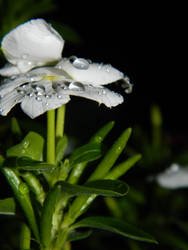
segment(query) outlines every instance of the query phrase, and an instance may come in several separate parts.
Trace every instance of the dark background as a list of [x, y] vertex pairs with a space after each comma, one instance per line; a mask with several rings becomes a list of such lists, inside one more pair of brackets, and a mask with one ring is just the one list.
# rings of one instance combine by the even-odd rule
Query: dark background
[[[102, 106], [98, 109], [98, 105], [92, 102], [84, 101], [78, 98], [73, 98], [73, 102], [68, 105], [68, 110], [71, 105], [70, 113], [75, 114], [74, 110], [80, 102], [79, 117], [80, 122], [84, 122], [86, 111], [89, 120], [97, 123], [103, 120], [100, 124], [104, 123], [105, 117], [115, 119], [124, 127], [139, 123], [147, 127], [150, 107], [154, 103], [159, 105], [164, 116], [164, 126], [173, 133], [179, 131], [186, 131], [187, 123], [185, 118], [186, 102], [187, 97], [185, 79], [183, 79], [184, 71], [185, 38], [183, 6], [171, 5], [165, 6], [162, 4], [146, 4], [129, 1], [114, 2], [90, 1], [86, 3], [76, 2], [68, 2], [56, 1], [59, 7], [53, 15], [47, 16], [47, 20], [54, 20], [68, 25], [78, 33], [82, 39], [82, 43], [77, 45], [66, 42], [63, 53], [64, 56], [76, 55], [82, 57], [98, 62], [110, 63], [121, 71], [128, 75], [134, 85], [134, 89], [132, 95], [124, 95], [125, 99], [125, 103], [109, 111], [108, 109]], [[123, 95], [123, 90], [119, 90]]]

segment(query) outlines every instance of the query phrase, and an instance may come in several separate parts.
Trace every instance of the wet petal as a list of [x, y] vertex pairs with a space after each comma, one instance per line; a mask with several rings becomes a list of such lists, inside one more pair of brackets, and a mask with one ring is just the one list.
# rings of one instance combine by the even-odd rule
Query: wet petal
[[182, 167], [177, 164], [172, 164], [168, 169], [161, 173], [157, 175], [156, 180], [160, 186], [165, 187], [163, 188], [175, 189], [188, 187], [188, 167]]
[[66, 58], [62, 59], [56, 66], [58, 68], [63, 70], [69, 75], [76, 81], [95, 86], [98, 86], [108, 84], [119, 80], [124, 78], [124, 74], [110, 65], [105, 65], [97, 63], [91, 63], [90, 61], [80, 58], [80, 59], [75, 57], [75, 59], [70, 58], [70, 59]]
[[20, 73], [20, 72], [17, 66], [14, 66], [10, 64], [5, 65], [3, 68], [0, 69], [0, 75], [7, 77], [10, 76], [16, 75]]
[[32, 96], [34, 97], [29, 96], [25, 96], [21, 104], [21, 107], [24, 112], [33, 119], [42, 114], [48, 110], [56, 109], [57, 108], [68, 102], [70, 99], [68, 95], [62, 95], [60, 96], [56, 94], [52, 94], [50, 97], [50, 95], [42, 96]]
[[23, 98], [23, 95], [15, 90], [12, 91], [4, 96], [5, 97], [0, 97], [0, 113], [1, 115], [6, 116], [7, 114], [16, 104], [21, 102]]
[[0, 85], [0, 97], [2, 97], [13, 90], [25, 83], [27, 83], [29, 80], [29, 78], [24, 76], [20, 76], [22, 77], [18, 77], [14, 79], [7, 79], [4, 83]]
[[47, 23], [42, 19], [34, 19], [18, 26], [7, 34], [2, 41], [2, 49], [5, 56], [9, 62], [17, 66], [20, 72], [26, 72], [34, 67], [44, 65], [48, 63], [60, 60], [62, 51], [64, 45], [64, 41], [60, 35]]
[[102, 103], [106, 105], [108, 107], [113, 107], [118, 105], [122, 103], [123, 101], [123, 97], [117, 93], [114, 92], [106, 88], [100, 87], [95, 87], [87, 85], [84, 85], [80, 83], [71, 83], [67, 89], [62, 89], [62, 91], [58, 93], [65, 93], [70, 95], [83, 97], [88, 99], [93, 100], [101, 104]]

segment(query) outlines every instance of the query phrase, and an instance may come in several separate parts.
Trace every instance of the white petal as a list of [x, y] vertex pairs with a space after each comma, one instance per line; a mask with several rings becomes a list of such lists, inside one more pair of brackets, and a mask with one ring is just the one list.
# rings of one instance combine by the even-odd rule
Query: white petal
[[85, 85], [80, 84], [82, 83], [72, 83], [70, 84], [68, 89], [65, 89], [58, 93], [62, 94], [60, 93], [76, 96], [78, 96], [93, 100], [101, 104], [102, 103], [106, 105], [108, 107], [113, 107], [118, 105], [122, 103], [123, 101], [123, 97], [120, 95], [106, 88], [100, 87], [96, 87]]
[[180, 167], [180, 166], [176, 164], [172, 164], [171, 167], [164, 172], [158, 175], [156, 179], [159, 185], [165, 188], [174, 189], [183, 188], [188, 187], [188, 168], [186, 167]]
[[9, 62], [13, 64], [18, 66], [20, 72], [25, 72], [34, 67], [44, 65], [48, 63], [60, 60], [62, 51], [64, 45], [64, 41], [60, 35], [47, 23], [42, 19], [34, 19], [32, 20], [20, 25], [11, 31], [3, 38], [2, 43], [2, 49], [5, 56]]
[[3, 68], [0, 69], [0, 75], [7, 77], [10, 76], [16, 75], [20, 73], [20, 72], [17, 66], [14, 66], [10, 64], [5, 65]]
[[23, 76], [19, 77], [18, 77], [14, 79], [9, 79], [5, 81], [5, 83], [0, 85], [0, 97], [2, 97], [16, 88], [29, 81], [29, 78], [24, 76], [22, 77]]
[[42, 114], [48, 110], [56, 109], [57, 108], [68, 102], [70, 99], [68, 95], [59, 96], [55, 94], [50, 97], [47, 98], [43, 96], [39, 97], [33, 97], [25, 96], [21, 104], [21, 107], [24, 112], [33, 119]]
[[110, 65], [106, 65], [95, 63], [91, 63], [88, 61], [84, 59], [80, 58], [75, 58], [76, 62], [76, 63], [71, 59], [65, 58], [59, 62], [56, 66], [58, 68], [63, 70], [69, 75], [76, 81], [95, 86], [98, 86], [107, 84], [123, 79], [124, 76], [123, 73], [116, 69]]
[[63, 80], [70, 81], [71, 79], [71, 77], [65, 72], [64, 71], [54, 67], [40, 67], [42, 68], [38, 68], [34, 69], [27, 73], [27, 76], [31, 77], [36, 76], [40, 76], [45, 79], [47, 80], [48, 78], [52, 80], [54, 79], [55, 80]]
[[4, 116], [6, 116], [9, 111], [18, 103], [22, 101], [23, 96], [15, 90], [13, 90], [13, 91], [9, 93], [2, 98], [0, 96], [0, 114]]

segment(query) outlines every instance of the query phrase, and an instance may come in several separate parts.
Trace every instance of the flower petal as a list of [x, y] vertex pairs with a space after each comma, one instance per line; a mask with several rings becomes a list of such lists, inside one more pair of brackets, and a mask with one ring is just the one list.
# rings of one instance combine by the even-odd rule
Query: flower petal
[[42, 114], [48, 110], [56, 109], [57, 108], [68, 102], [70, 99], [68, 95], [64, 95], [60, 96], [56, 94], [54, 94], [50, 96], [43, 96], [35, 97], [25, 96], [21, 104], [21, 107], [24, 112], [33, 119]]
[[10, 64], [6, 64], [3, 68], [0, 69], [0, 75], [4, 76], [5, 77], [16, 75], [20, 73], [20, 72], [17, 66], [14, 66]]
[[2, 41], [2, 49], [5, 56], [9, 62], [17, 66], [20, 72], [26, 72], [34, 67], [44, 65], [48, 63], [60, 60], [62, 51], [64, 45], [64, 41], [60, 35], [47, 23], [42, 19], [34, 19], [18, 26], [7, 34]]
[[20, 76], [22, 77], [18, 77], [14, 79], [10, 79], [10, 78], [5, 81], [4, 84], [0, 85], [0, 97], [2, 97], [16, 88], [29, 81], [29, 78], [24, 76]]
[[101, 104], [102, 103], [106, 105], [108, 107], [113, 107], [118, 105], [122, 103], [123, 101], [123, 97], [117, 93], [114, 92], [106, 88], [102, 87], [95, 87], [87, 85], [84, 85], [80, 83], [78, 83], [74, 82], [76, 83], [71, 83], [67, 89], [61, 89], [63, 90], [59, 91], [59, 94], [66, 94], [76, 96], [78, 96], [93, 100]]
[[5, 97], [0, 97], [0, 113], [1, 115], [6, 116], [7, 114], [16, 104], [21, 102], [23, 98], [23, 95], [15, 90], [12, 91], [4, 96]]
[[91, 62], [81, 58], [75, 58], [77, 57], [74, 58], [65, 58], [60, 61], [56, 66], [58, 68], [63, 70], [69, 75], [76, 81], [95, 86], [98, 86], [108, 84], [119, 80], [124, 78], [124, 74], [110, 65], [105, 65], [97, 63], [91, 63]]

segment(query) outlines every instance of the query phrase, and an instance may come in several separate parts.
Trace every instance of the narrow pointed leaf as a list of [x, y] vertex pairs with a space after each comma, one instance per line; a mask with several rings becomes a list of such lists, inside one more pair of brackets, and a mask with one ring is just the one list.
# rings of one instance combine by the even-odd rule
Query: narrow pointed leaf
[[136, 155], [129, 158], [124, 162], [123, 162], [116, 166], [110, 171], [106, 177], [108, 179], [117, 179], [123, 175], [132, 167], [133, 167], [136, 162], [141, 159], [141, 155], [139, 154]]
[[[101, 143], [105, 138], [111, 130], [113, 127], [115, 123], [112, 121], [108, 123], [101, 128], [93, 135], [89, 141], [89, 143]], [[87, 162], [84, 162], [76, 164], [72, 170], [72, 171], [69, 178], [68, 182], [72, 184], [76, 184], [78, 181], [84, 170], [87, 165]]]
[[62, 193], [62, 188], [60, 184], [56, 184], [50, 191], [47, 196], [44, 202], [41, 215], [40, 224], [40, 231], [41, 239], [43, 246], [47, 248], [50, 246], [52, 239], [52, 234], [51, 236], [53, 226], [52, 222], [53, 220], [53, 216], [56, 206], [56, 204], [60, 197]]
[[97, 143], [89, 143], [87, 144], [82, 146], [76, 149], [70, 157], [70, 164], [73, 165], [83, 162], [89, 162], [97, 159], [101, 157], [102, 155], [102, 153], [101, 144]]
[[63, 158], [65, 153], [66, 147], [67, 149], [68, 140], [67, 136], [64, 135], [63, 137], [59, 139], [56, 147], [56, 162], [60, 162]]
[[89, 142], [92, 143], [101, 143], [105, 138], [111, 130], [113, 127], [115, 123], [113, 122], [115, 121], [112, 121], [108, 123], [98, 130], [91, 138]]
[[87, 227], [100, 229], [109, 231], [120, 234], [123, 236], [136, 240], [148, 242], [153, 243], [157, 243], [157, 242], [153, 237], [139, 229], [125, 222], [120, 219], [107, 217], [97, 216], [95, 217], [88, 217], [83, 219], [72, 226], [73, 229], [81, 227]]
[[28, 157], [24, 157], [26, 156], [17, 158], [16, 163], [18, 169], [20, 169], [30, 171], [50, 171], [57, 166], [54, 166], [56, 165], [50, 164], [44, 163], [46, 162], [32, 160], [32, 158]]
[[14, 116], [11, 120], [11, 129], [13, 133], [19, 136], [23, 135], [22, 134], [22, 132], [18, 122], [16, 118]]
[[0, 200], [0, 214], [5, 215], [15, 215], [16, 204], [15, 203], [14, 198], [8, 198]]
[[85, 239], [89, 237], [92, 233], [91, 229], [90, 231], [82, 232], [80, 232], [74, 231], [69, 234], [67, 241], [71, 242], [74, 241]]
[[106, 196], [116, 196], [118, 197], [126, 195], [128, 192], [128, 185], [124, 182], [120, 181], [108, 180], [96, 180], [98, 181], [94, 181], [88, 182], [82, 186], [80, 185], [71, 184], [66, 182], [60, 182], [61, 186], [62, 186], [62, 190], [70, 195], [76, 195], [74, 196], [85, 195], [90, 195], [94, 194]]
[[8, 149], [6, 153], [7, 153], [7, 157], [21, 157], [26, 156], [31, 158], [34, 160], [42, 160], [43, 151], [44, 141], [43, 137], [36, 133], [31, 131], [26, 136], [20, 143]]
[[5, 168], [5, 167], [1, 169], [1, 170], [5, 176], [14, 193], [15, 196], [23, 210], [26, 217], [35, 236], [38, 241], [39, 241], [39, 233], [37, 224], [33, 208], [31, 202], [29, 194], [29, 190], [28, 186], [24, 183], [16, 173], [15, 171], [9, 168]]
[[89, 180], [93, 180], [100, 179], [104, 178], [106, 174], [107, 174], [114, 164], [124, 149], [131, 134], [131, 128], [129, 128], [125, 130], [121, 135], [115, 142], [109, 150], [105, 155], [101, 162], [99, 164], [96, 169], [90, 177]]

